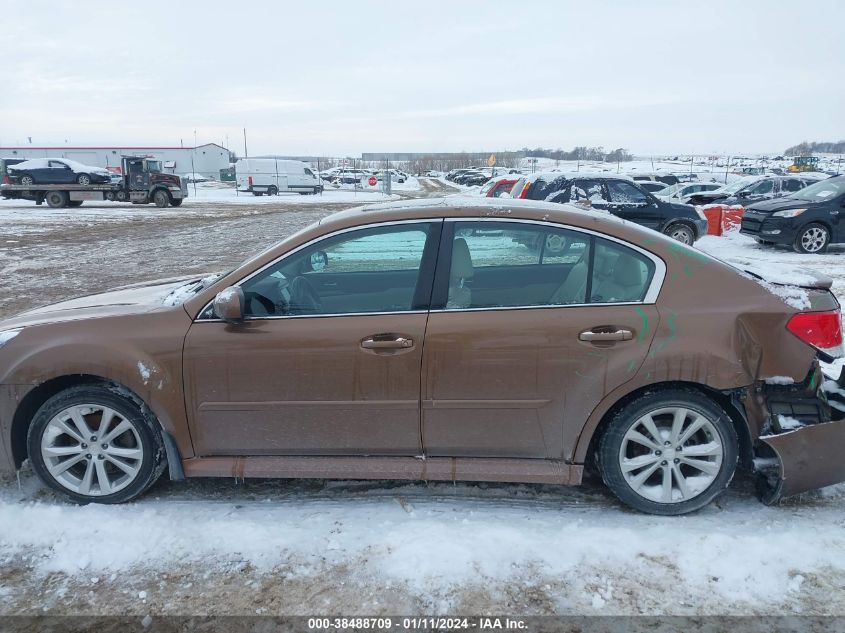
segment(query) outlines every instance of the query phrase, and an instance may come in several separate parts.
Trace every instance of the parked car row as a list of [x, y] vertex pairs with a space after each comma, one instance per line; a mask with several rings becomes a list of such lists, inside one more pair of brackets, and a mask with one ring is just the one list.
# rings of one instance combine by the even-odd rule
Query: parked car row
[[703, 205], [716, 203], [730, 205], [740, 205], [745, 206], [760, 201], [783, 196], [796, 192], [822, 179], [829, 178], [825, 174], [807, 174], [783, 176], [772, 175], [762, 176], [749, 176], [740, 178], [713, 190], [696, 192], [688, 197], [688, 202], [697, 205]]
[[321, 179], [335, 186], [348, 185], [356, 185], [366, 181], [374, 175], [379, 183], [384, 180], [385, 174], [389, 174], [392, 182], [403, 183], [410, 177], [407, 173], [398, 169], [392, 168], [386, 170], [368, 169], [357, 169], [342, 167], [336, 167], [322, 171], [319, 175]]
[[754, 238], [762, 244], [791, 246], [798, 253], [823, 253], [831, 243], [845, 243], [845, 176], [835, 176], [814, 183], [796, 192], [774, 199], [758, 202], [747, 207], [743, 215], [740, 232]]
[[606, 211], [619, 217], [663, 233], [685, 244], [691, 244], [707, 233], [707, 222], [702, 212], [692, 205], [680, 203], [658, 197], [643, 188], [643, 183], [621, 176], [609, 176], [605, 174], [570, 173], [548, 172], [523, 176], [511, 186], [509, 197], [520, 199], [539, 200], [561, 203], [574, 203]]

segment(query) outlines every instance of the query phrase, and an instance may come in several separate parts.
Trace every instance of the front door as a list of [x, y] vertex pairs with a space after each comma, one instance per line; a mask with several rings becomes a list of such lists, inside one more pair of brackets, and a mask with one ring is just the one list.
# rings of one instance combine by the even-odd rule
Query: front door
[[658, 229], [663, 219], [657, 202], [648, 194], [635, 184], [620, 180], [607, 180], [609, 203], [608, 210], [617, 216], [649, 228]]
[[404, 222], [342, 232], [303, 247], [240, 283], [245, 295], [247, 319], [241, 325], [230, 325], [214, 319], [198, 320], [189, 331], [184, 350], [186, 395], [193, 439], [198, 455], [420, 455], [420, 369], [436, 249], [442, 222]]
[[634, 376], [646, 356], [658, 322], [652, 283], [660, 284], [659, 263], [634, 248], [589, 233], [542, 224], [490, 221], [446, 222], [441, 250], [451, 253], [451, 261], [441, 258], [423, 360], [422, 431], [424, 449], [428, 456], [507, 457], [560, 459], [567, 456], [590, 412], [606, 394]]

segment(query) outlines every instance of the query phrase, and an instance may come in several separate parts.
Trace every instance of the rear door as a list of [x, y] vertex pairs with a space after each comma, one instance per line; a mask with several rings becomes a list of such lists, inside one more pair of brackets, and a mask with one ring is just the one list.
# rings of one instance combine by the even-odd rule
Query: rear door
[[586, 232], [543, 223], [469, 220], [444, 223], [433, 303], [426, 332], [422, 380], [422, 439], [426, 455], [557, 459], [569, 457], [587, 416], [606, 394], [635, 375], [646, 355], [659, 318], [653, 303], [666, 267], [640, 249]]

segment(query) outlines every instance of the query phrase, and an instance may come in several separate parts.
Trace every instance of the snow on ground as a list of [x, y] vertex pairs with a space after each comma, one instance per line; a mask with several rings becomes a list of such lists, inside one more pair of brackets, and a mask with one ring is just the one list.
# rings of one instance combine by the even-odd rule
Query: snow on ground
[[[26, 577], [0, 588], [10, 608], [27, 610], [26, 591], [49, 584], [39, 604], [51, 611], [84, 608], [107, 614], [141, 606], [135, 596], [142, 590], [160, 613], [185, 613], [185, 605], [173, 600], [173, 586], [206, 576], [194, 591], [180, 591], [202, 602], [199, 612], [252, 613], [256, 607], [254, 585], [277, 586], [273, 609], [278, 613], [339, 612], [350, 614], [397, 613], [397, 605], [410, 605], [410, 612], [490, 611], [514, 594], [533, 595], [533, 601], [516, 603], [514, 613], [656, 614], [845, 613], [845, 533], [841, 528], [845, 490], [839, 487], [770, 509], [752, 499], [751, 485], [743, 483], [718, 503], [694, 515], [676, 518], [646, 516], [626, 510], [595, 485], [580, 490], [553, 486], [286, 481], [204, 480], [181, 484], [161, 483], [143, 499], [125, 506], [74, 506], [60, 501], [25, 470], [20, 488], [10, 481], [0, 489], [0, 559], [5, 567], [25, 567]], [[308, 586], [319, 601], [284, 600], [282, 586]], [[223, 578], [236, 585], [215, 605]], [[354, 599], [344, 598], [339, 584], [353, 591]], [[106, 599], [111, 590], [124, 593], [118, 600]]]

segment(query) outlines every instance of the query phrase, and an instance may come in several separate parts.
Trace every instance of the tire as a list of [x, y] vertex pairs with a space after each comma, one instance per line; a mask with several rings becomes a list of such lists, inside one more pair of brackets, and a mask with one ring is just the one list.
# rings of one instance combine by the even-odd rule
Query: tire
[[810, 223], [800, 228], [793, 243], [793, 248], [796, 252], [806, 254], [816, 254], [825, 252], [829, 246], [831, 235], [829, 229], [823, 225], [818, 223]]
[[[680, 515], [700, 509], [721, 494], [730, 482], [735, 471], [738, 457], [738, 442], [736, 432], [728, 415], [717, 403], [697, 390], [679, 388], [654, 391], [640, 396], [626, 405], [614, 415], [600, 440], [597, 457], [603, 480], [610, 490], [624, 503], [641, 512], [662, 515]], [[682, 440], [680, 452], [672, 441], [675, 417], [682, 421], [677, 439]], [[683, 434], [703, 420], [702, 426], [685, 439]], [[660, 438], [647, 429], [649, 419]], [[667, 471], [669, 484], [668, 495], [666, 485]]]
[[79, 200], [73, 201], [75, 200], [69, 200], [67, 204], [68, 207], [70, 207], [74, 208], [82, 206], [83, 202], [83, 201]]
[[170, 197], [169, 193], [161, 189], [159, 189], [154, 192], [152, 199], [156, 206], [160, 208], [166, 208], [170, 203]]
[[66, 192], [62, 191], [51, 191], [46, 194], [45, 199], [51, 208], [61, 208], [67, 206], [68, 202], [68, 196]]
[[91, 184], [91, 177], [87, 174], [79, 174], [76, 179], [77, 184], [81, 185], [86, 186]]
[[30, 186], [36, 183], [34, 179], [31, 175], [27, 174], [26, 174], [22, 176], [21, 176], [19, 180], [20, 184], [26, 186]]
[[269, 186], [267, 194], [273, 196], [278, 195], [278, 188], [275, 186]]
[[[28, 432], [27, 442], [29, 457], [35, 471], [46, 485], [77, 503], [122, 503], [138, 497], [156, 481], [166, 466], [165, 449], [157, 421], [143, 404], [113, 387], [102, 385], [83, 385], [60, 392], [44, 403], [34, 416]], [[115, 434], [102, 444], [101, 424], [107, 411], [110, 416], [107, 432]], [[66, 465], [60, 473], [56, 470]]]
[[172, 198], [170, 201], [170, 205], [174, 207], [178, 207], [182, 205], [183, 199], [181, 198]]
[[664, 229], [663, 233], [675, 240], [690, 246], [695, 242], [695, 231], [687, 224], [675, 222], [671, 224]]

